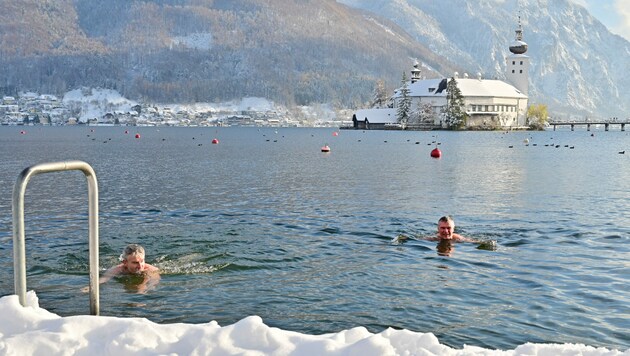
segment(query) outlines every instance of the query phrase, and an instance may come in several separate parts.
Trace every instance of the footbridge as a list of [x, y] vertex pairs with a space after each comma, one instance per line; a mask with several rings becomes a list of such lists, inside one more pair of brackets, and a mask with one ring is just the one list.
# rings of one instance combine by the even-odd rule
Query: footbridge
[[590, 120], [578, 121], [548, 121], [549, 126], [552, 126], [555, 132], [557, 126], [570, 126], [571, 131], [574, 131], [576, 126], [586, 127], [587, 131], [591, 131], [591, 126], [604, 126], [605, 131], [609, 131], [610, 127], [613, 126], [619, 125], [621, 131], [625, 131], [625, 127], [627, 124], [630, 125], [630, 118], [624, 120], [613, 119], [611, 120], [604, 120], [594, 121]]

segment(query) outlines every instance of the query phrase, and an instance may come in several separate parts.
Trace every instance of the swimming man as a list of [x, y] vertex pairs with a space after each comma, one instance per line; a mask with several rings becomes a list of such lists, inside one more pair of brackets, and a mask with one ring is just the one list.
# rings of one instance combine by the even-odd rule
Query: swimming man
[[437, 235], [434, 237], [427, 237], [426, 240], [432, 241], [436, 241], [449, 240], [455, 242], [474, 242], [478, 243], [479, 241], [472, 239], [464, 237], [454, 232], [455, 228], [455, 224], [453, 219], [449, 216], [443, 216], [438, 220]]
[[124, 275], [135, 275], [145, 277], [137, 286], [138, 293], [144, 293], [149, 289], [155, 287], [160, 280], [159, 269], [156, 267], [149, 264], [145, 263], [145, 251], [143, 247], [137, 244], [131, 244], [126, 246], [120, 257], [122, 263], [107, 270], [99, 280], [99, 283], [104, 283], [110, 280], [111, 278]]

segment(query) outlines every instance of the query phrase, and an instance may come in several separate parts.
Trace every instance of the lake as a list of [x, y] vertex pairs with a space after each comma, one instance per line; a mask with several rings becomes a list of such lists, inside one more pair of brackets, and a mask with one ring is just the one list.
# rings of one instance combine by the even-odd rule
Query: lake
[[[0, 184], [0, 296], [13, 294], [11, 191], [21, 170], [41, 162], [84, 160], [94, 168], [99, 183], [100, 261], [102, 270], [113, 265], [127, 243], [141, 243], [147, 250], [146, 260], [163, 270], [159, 286], [145, 294], [138, 294], [122, 279], [101, 285], [101, 315], [144, 318], [161, 323], [206, 323], [215, 319], [222, 327], [256, 314], [269, 326], [312, 334], [329, 333], [360, 326], [379, 333], [388, 327], [433, 333], [446, 345], [461, 348], [463, 344], [508, 350], [527, 342], [579, 343], [623, 350], [630, 349], [630, 136], [628, 132], [594, 130], [527, 132], [445, 132], [363, 131], [296, 128], [59, 127], [0, 127]], [[37, 291], [41, 307], [63, 316], [89, 313], [89, 296], [80, 291], [88, 282], [87, 185], [81, 172], [37, 174], [28, 185], [25, 202], [27, 289]], [[438, 218], [449, 213], [455, 219], [457, 232], [468, 237], [496, 242], [496, 248], [479, 248], [473, 243], [458, 243], [446, 253], [435, 243], [421, 238], [435, 234]], [[430, 151], [437, 146], [442, 152], [441, 159], [430, 158]], [[401, 234], [413, 238], [399, 243], [392, 241]], [[331, 153], [319, 151], [327, 143]]]

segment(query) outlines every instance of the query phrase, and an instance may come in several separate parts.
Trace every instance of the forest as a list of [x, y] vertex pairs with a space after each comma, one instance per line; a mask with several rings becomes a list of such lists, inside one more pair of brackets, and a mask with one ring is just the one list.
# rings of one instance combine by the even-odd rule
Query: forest
[[[158, 1], [114, 0], [108, 1], [78, 0], [42, 1], [32, 0], [10, 0], [0, 5], [0, 51], [0, 94], [15, 95], [17, 91], [31, 90], [59, 95], [79, 87], [97, 87], [117, 90], [127, 98], [149, 102], [216, 102], [251, 96], [263, 97], [289, 106], [328, 103], [340, 108], [358, 108], [370, 102], [377, 81], [383, 80], [390, 92], [398, 83], [402, 73], [411, 69], [413, 60], [419, 59], [426, 64], [426, 75], [437, 75], [433, 69], [450, 72], [455, 66], [438, 58], [407, 35], [394, 24], [366, 13], [348, 8], [333, 1], [269, 1], [257, 0], [237, 1], [168, 0]], [[385, 24], [390, 31], [382, 31]]]

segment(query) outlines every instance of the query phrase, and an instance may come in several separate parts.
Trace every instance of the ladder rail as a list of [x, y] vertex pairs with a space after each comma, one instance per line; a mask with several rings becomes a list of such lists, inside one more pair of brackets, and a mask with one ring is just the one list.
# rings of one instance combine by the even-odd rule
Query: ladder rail
[[81, 161], [63, 161], [37, 164], [26, 168], [20, 173], [14, 186], [12, 207], [13, 219], [13, 239], [14, 273], [15, 292], [18, 296], [21, 305], [26, 307], [26, 263], [24, 217], [24, 198], [27, 185], [30, 179], [34, 176], [42, 173], [78, 170], [84, 173], [88, 184], [88, 219], [89, 241], [89, 287], [90, 313], [98, 316], [100, 311], [99, 300], [99, 238], [98, 215], [98, 186], [95, 172], [88, 163]]

